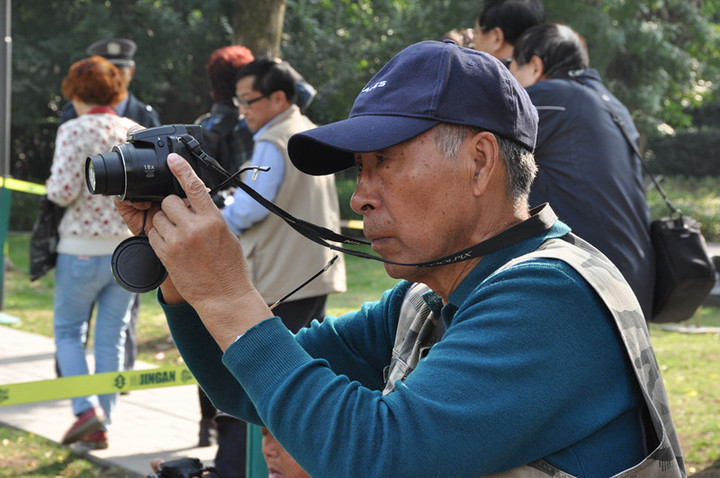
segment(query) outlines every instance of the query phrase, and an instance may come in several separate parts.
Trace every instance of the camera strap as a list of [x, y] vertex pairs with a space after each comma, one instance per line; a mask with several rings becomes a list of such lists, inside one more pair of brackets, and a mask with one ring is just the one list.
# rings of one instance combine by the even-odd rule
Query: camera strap
[[345, 236], [326, 228], [295, 217], [265, 198], [238, 177], [242, 172], [250, 170], [268, 170], [263, 168], [249, 167], [231, 175], [213, 158], [203, 151], [198, 141], [192, 135], [182, 135], [180, 139], [199, 163], [212, 170], [225, 179], [221, 187], [231, 184], [241, 189], [269, 211], [282, 219], [291, 227], [308, 239], [333, 250], [357, 257], [374, 260], [394, 265], [422, 267], [435, 267], [464, 261], [484, 256], [523, 241], [531, 237], [546, 232], [558, 218], [546, 202], [530, 211], [531, 217], [505, 230], [500, 233], [470, 247], [440, 258], [420, 263], [403, 263], [390, 260], [358, 250], [341, 247], [328, 241], [349, 245], [369, 245], [369, 242]]

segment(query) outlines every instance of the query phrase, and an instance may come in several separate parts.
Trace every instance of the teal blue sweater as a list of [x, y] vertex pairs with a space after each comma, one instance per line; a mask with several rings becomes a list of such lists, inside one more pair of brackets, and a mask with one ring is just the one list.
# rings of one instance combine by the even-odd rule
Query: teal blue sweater
[[549, 232], [485, 257], [454, 291], [440, 312], [448, 330], [403, 384], [397, 384], [393, 393], [382, 397], [383, 369], [389, 363], [400, 305], [410, 284], [402, 281], [377, 302], [364, 304], [359, 311], [335, 318], [330, 316], [293, 336], [277, 318], [268, 319], [249, 330], [222, 354], [190, 306], [164, 306], [172, 333], [184, 359], [216, 406], [225, 412], [268, 427], [297, 461], [314, 477], [438, 477], [475, 477], [506, 470], [540, 459], [578, 477], [607, 477], [635, 464], [645, 456], [639, 418], [642, 399], [629, 362], [609, 313], [586, 282], [563, 261], [533, 259], [482, 281], [507, 261], [537, 248], [546, 238], [562, 236], [570, 230], [558, 221]]

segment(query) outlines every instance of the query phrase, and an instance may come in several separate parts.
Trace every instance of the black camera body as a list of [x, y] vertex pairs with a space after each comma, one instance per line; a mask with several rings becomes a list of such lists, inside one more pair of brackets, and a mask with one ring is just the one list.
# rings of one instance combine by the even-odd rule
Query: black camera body
[[202, 462], [197, 458], [186, 457], [161, 463], [157, 472], [146, 476], [145, 478], [220, 478], [219, 474], [217, 474], [214, 467], [205, 467]]
[[165, 125], [133, 132], [129, 135], [127, 143], [114, 146], [111, 152], [90, 156], [86, 159], [85, 172], [87, 186], [91, 193], [109, 196], [116, 195], [122, 200], [139, 201], [158, 201], [171, 194], [186, 197], [184, 192], [168, 167], [166, 159], [169, 154], [174, 152], [186, 159], [196, 172], [212, 187], [214, 181], [219, 183], [220, 179], [209, 175], [207, 170], [201, 171], [201, 165], [188, 147], [188, 141], [195, 139], [198, 143], [202, 143], [202, 127], [198, 125]]

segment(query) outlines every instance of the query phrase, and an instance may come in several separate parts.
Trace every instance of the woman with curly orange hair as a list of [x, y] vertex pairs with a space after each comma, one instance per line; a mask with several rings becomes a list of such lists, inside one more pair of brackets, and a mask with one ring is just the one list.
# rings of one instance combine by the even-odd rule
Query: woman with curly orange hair
[[[128, 129], [137, 123], [118, 116], [110, 106], [117, 101], [122, 90], [121, 75], [117, 68], [103, 57], [94, 56], [72, 64], [62, 84], [62, 92], [73, 104], [78, 117], [62, 124], [58, 129], [51, 173], [46, 185], [49, 199], [67, 209], [59, 226], [58, 256], [55, 276], [54, 329], [58, 364], [62, 377], [89, 374], [83, 341], [87, 334], [89, 311], [97, 304], [94, 338], [95, 373], [122, 371], [125, 330], [130, 317], [130, 307], [133, 295], [114, 282], [111, 270], [111, 257], [116, 246], [131, 234], [115, 210], [112, 197], [91, 195], [86, 186], [84, 170], [86, 157], [111, 150], [113, 146], [126, 141]], [[77, 419], [61, 440], [63, 444], [78, 442], [90, 449], [108, 448], [108, 430], [118, 394], [106, 394], [72, 398], [72, 409]]]

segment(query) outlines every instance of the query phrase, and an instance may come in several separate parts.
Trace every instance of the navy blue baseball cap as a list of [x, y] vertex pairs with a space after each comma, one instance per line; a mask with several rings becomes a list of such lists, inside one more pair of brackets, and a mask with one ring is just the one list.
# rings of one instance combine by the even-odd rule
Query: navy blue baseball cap
[[391, 59], [370, 81], [357, 96], [348, 119], [332, 123], [293, 135], [288, 142], [289, 158], [299, 170], [312, 175], [330, 174], [354, 166], [354, 153], [377, 151], [399, 144], [416, 136], [443, 122], [474, 127], [514, 140], [533, 151], [536, 142], [538, 120], [537, 111], [525, 90], [500, 61], [485, 53], [461, 47], [450, 40], [444, 42], [426, 41], [409, 46]]

